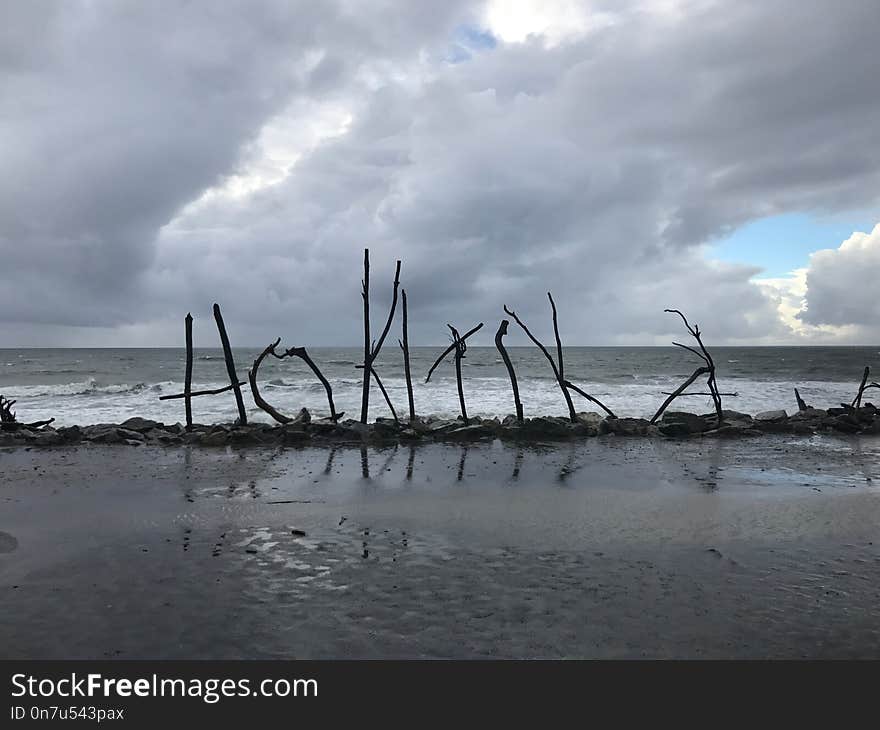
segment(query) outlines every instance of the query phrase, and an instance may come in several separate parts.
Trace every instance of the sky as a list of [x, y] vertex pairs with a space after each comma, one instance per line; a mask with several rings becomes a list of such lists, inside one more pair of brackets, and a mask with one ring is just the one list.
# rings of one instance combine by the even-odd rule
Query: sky
[[[372, 307], [377, 330], [388, 309], [395, 259], [402, 259], [401, 286], [407, 290], [411, 341], [418, 346], [447, 341], [447, 321], [461, 329], [487, 322], [475, 344], [489, 344], [507, 304], [544, 340], [553, 334], [546, 292], [553, 291], [566, 344], [657, 345], [682, 336], [679, 320], [662, 310], [681, 308], [715, 345], [877, 344], [880, 340], [880, 105], [876, 55], [880, 4], [858, 0], [646, 0], [460, 0], [188, 1], [0, 0], [0, 347], [67, 346], [182, 346], [184, 315], [193, 312], [197, 346], [217, 346], [210, 306], [219, 301], [234, 345], [259, 347], [281, 336], [285, 345], [357, 345], [362, 337], [360, 281], [364, 247], [371, 249]], [[528, 342], [512, 328], [510, 345]]]

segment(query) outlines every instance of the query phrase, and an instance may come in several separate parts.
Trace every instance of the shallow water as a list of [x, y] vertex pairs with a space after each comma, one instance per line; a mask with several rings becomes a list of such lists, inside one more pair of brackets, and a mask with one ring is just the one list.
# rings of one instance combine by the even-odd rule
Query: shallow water
[[6, 606], [0, 617], [0, 643], [9, 657], [229, 658], [338, 657], [880, 657], [880, 539], [880, 438], [761, 439], [727, 442], [597, 439], [546, 450], [495, 444], [374, 449], [218, 450], [84, 447], [35, 452], [0, 450], [0, 467], [7, 478], [0, 487], [0, 530], [16, 543], [0, 556], [0, 587]]

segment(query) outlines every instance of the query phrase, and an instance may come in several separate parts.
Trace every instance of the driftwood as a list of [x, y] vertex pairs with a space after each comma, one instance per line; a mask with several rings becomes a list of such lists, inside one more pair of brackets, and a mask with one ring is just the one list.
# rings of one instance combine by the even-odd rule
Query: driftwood
[[463, 336], [460, 335], [457, 329], [450, 324], [447, 325], [451, 332], [453, 342], [451, 346], [445, 349], [430, 368], [426, 380], [427, 383], [432, 373], [444, 358], [451, 352], [455, 352], [454, 362], [455, 361], [457, 385], [461, 411], [461, 417], [466, 426], [470, 423], [467, 414], [463, 388], [463, 383], [461, 369], [461, 361], [464, 357], [467, 349], [466, 340], [472, 335], [483, 327], [483, 323], [479, 323]]
[[[677, 393], [677, 397], [696, 396], [710, 396], [713, 394], [710, 392], [683, 392], [681, 393]], [[728, 397], [738, 397], [738, 392], [728, 392], [724, 393], [718, 393], [718, 395]], [[663, 395], [671, 395], [674, 393], [664, 391], [660, 393]]]
[[282, 338], [278, 338], [275, 342], [266, 347], [254, 362], [249, 374], [249, 379], [253, 396], [256, 404], [278, 422], [284, 424], [291, 423], [293, 419], [279, 412], [262, 398], [258, 388], [257, 379], [258, 368], [264, 359], [270, 355], [280, 360], [291, 357], [297, 357], [303, 360], [321, 382], [325, 389], [331, 414], [330, 418], [335, 422], [344, 414], [336, 412], [332, 392], [332, 387], [318, 367], [312, 360], [304, 347], [295, 347], [289, 348], [279, 355], [276, 350]]
[[304, 347], [295, 347], [287, 349], [284, 353], [282, 357], [299, 357], [309, 367], [322, 384], [325, 390], [327, 397], [331, 415], [331, 419], [335, 422], [345, 414], [343, 413], [337, 413], [335, 407], [333, 396], [332, 388], [329, 382], [311, 358]]
[[265, 348], [255, 360], [248, 374], [252, 395], [256, 405], [267, 413], [278, 422], [282, 424], [290, 423], [293, 419], [280, 413], [270, 404], [264, 400], [259, 391], [257, 380], [258, 370], [264, 359], [270, 354], [277, 356], [275, 349], [279, 344], [281, 339], [280, 336], [271, 344]]
[[852, 407], [857, 409], [861, 407], [862, 398], [866, 390], [874, 388], [880, 389], [880, 383], [876, 382], [867, 383], [870, 373], [870, 369], [867, 365], [864, 369], [863, 376], [856, 396], [852, 402]]
[[190, 430], [193, 424], [192, 417], [191, 396], [193, 361], [192, 328], [193, 318], [189, 312], [185, 319], [185, 333], [186, 363], [184, 389], [186, 426]]
[[409, 413], [410, 422], [415, 421], [415, 413], [413, 389], [412, 385], [410, 363], [408, 332], [408, 321], [407, 298], [406, 289], [401, 290], [402, 310], [402, 339], [398, 342], [403, 353], [404, 363], [405, 380], [407, 389]]
[[393, 288], [393, 298], [387, 321], [379, 339], [371, 343], [369, 295], [370, 272], [369, 261], [369, 249], [364, 250], [364, 277], [362, 281], [362, 293], [364, 312], [364, 347], [363, 380], [361, 414], [361, 422], [366, 424], [368, 420], [370, 379], [371, 375], [375, 376], [373, 365], [378, 356], [390, 329], [395, 313], [398, 296], [399, 280], [401, 261], [397, 260]]
[[[429, 370], [424, 383], [428, 383], [433, 372], [446, 356], [454, 351], [456, 347], [455, 342], [451, 343], [437, 359]], [[466, 340], [477, 331], [483, 327], [483, 323], [481, 322], [464, 334], [461, 338], [462, 340]]]
[[[217, 395], [232, 390], [237, 386], [231, 384], [217, 389], [196, 391], [190, 392], [189, 397], [195, 397], [213, 395]], [[186, 393], [182, 393], [178, 394], [160, 396], [158, 400], [171, 400], [182, 399], [186, 397]], [[239, 387], [247, 384], [246, 381], [240, 381], [236, 384]]]
[[707, 375], [707, 385], [715, 407], [718, 426], [722, 424], [723, 419], [721, 401], [721, 394], [718, 389], [715, 374], [715, 364], [710, 354], [702, 342], [700, 330], [698, 325], [691, 326], [683, 313], [676, 309], [666, 309], [665, 312], [679, 314], [686, 328], [698, 343], [699, 351], [689, 346], [674, 341], [673, 344], [695, 354], [706, 364], [697, 368], [694, 372], [678, 389], [669, 395], [649, 422], [654, 424], [674, 399], [684, 394], [687, 388], [701, 375]]
[[18, 401], [5, 399], [1, 394], [0, 396], [0, 423], [8, 424], [11, 423], [16, 423], [16, 415], [14, 411], [12, 411], [12, 407]]
[[518, 317], [515, 312], [509, 309], [504, 305], [504, 311], [516, 321], [530, 339], [541, 351], [549, 363], [566, 402], [571, 422], [577, 422], [576, 414], [569, 390], [572, 390], [598, 405], [612, 418], [616, 417], [614, 413], [600, 401], [574, 385], [564, 377], [564, 363], [562, 346], [558, 328], [557, 309], [551, 293], [548, 291], [547, 295], [551, 305], [553, 323], [557, 354], [557, 361], [555, 361], [546, 348], [531, 332], [528, 328]]
[[794, 388], [794, 392], [799, 411], [803, 411], [808, 409], [810, 407], [806, 403], [802, 398], [797, 388]]
[[218, 329], [224, 354], [227, 371], [235, 396], [239, 417], [238, 421], [240, 425], [247, 425], [247, 417], [238, 377], [228, 336], [219, 306], [216, 302], [213, 306], [213, 313]]
[[0, 395], [0, 427], [4, 430], [14, 430], [22, 428], [35, 430], [51, 424], [55, 421], [54, 417], [49, 419], [28, 423], [17, 422], [16, 413], [12, 410], [12, 406], [16, 404], [17, 400], [9, 400]]
[[523, 408], [519, 393], [518, 385], [514, 369], [508, 353], [503, 343], [503, 337], [508, 333], [509, 320], [503, 319], [500, 324], [495, 336], [495, 344], [502, 358], [507, 369], [512, 388], [517, 420], [521, 423], [524, 421]]

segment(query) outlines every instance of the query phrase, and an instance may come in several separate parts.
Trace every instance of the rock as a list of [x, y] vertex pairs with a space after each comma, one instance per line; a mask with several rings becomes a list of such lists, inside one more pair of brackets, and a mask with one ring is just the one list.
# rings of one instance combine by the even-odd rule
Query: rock
[[298, 414], [290, 423], [285, 425], [289, 426], [294, 425], [302, 425], [309, 424], [311, 420], [310, 412], [305, 408], [301, 408], [300, 412]]
[[474, 441], [491, 438], [494, 438], [495, 434], [494, 429], [483, 424], [475, 424], [465, 426], [442, 433], [444, 439], [455, 441]]
[[596, 412], [578, 412], [576, 415], [577, 422], [589, 427], [594, 428], [598, 431], [604, 419], [602, 415]]
[[861, 425], [850, 415], [842, 415], [832, 419], [831, 426], [834, 430], [844, 433], [858, 433], [861, 429]]
[[405, 428], [399, 432], [399, 438], [403, 441], [418, 441], [423, 439], [422, 433], [421, 433], [412, 428]]
[[78, 426], [71, 426], [69, 427], [65, 427], [59, 428], [56, 432], [62, 439], [64, 443], [77, 443], [82, 440], [83, 434], [82, 429]]
[[754, 420], [758, 422], [774, 422], [785, 421], [788, 417], [786, 410], [771, 410], [758, 413], [754, 416]]
[[663, 414], [661, 422], [658, 426], [660, 432], [667, 436], [680, 437], [702, 433], [710, 429], [710, 425], [705, 418], [698, 415], [686, 412], [672, 411], [668, 411]]
[[285, 445], [295, 445], [304, 443], [311, 440], [311, 435], [300, 428], [295, 427], [291, 427], [287, 424], [279, 429], [281, 443]]
[[569, 428], [571, 421], [560, 417], [544, 416], [530, 419], [526, 419], [524, 423], [519, 427], [519, 434], [525, 437], [539, 439], [567, 439], [573, 437], [573, 431]]
[[429, 432], [433, 435], [439, 435], [445, 432], [451, 431], [461, 427], [463, 425], [461, 420], [445, 420], [439, 420], [433, 421], [428, 424]]
[[732, 424], [725, 424], [718, 428], [703, 433], [703, 437], [729, 438], [733, 438], [753, 436], [758, 436], [762, 435], [762, 431], [741, 423], [736, 423]]
[[205, 434], [201, 435], [198, 441], [201, 445], [211, 447], [226, 446], [229, 442], [229, 434], [224, 430], [215, 430]]
[[143, 432], [158, 428], [159, 429], [164, 429], [164, 424], [158, 421], [146, 419], [138, 417], [131, 417], [119, 425], [122, 427], [129, 430]]
[[639, 418], [617, 418], [613, 419], [605, 419], [602, 424], [601, 433], [606, 434], [613, 434], [621, 436], [641, 436], [656, 433], [658, 429], [647, 420]]
[[800, 410], [790, 416], [790, 420], [807, 421], [816, 421], [818, 422], [825, 418], [828, 414], [825, 410], [809, 407], [808, 409]]
[[501, 428], [514, 428], [518, 426], [519, 422], [516, 416], [512, 414], [507, 415], [501, 422]]

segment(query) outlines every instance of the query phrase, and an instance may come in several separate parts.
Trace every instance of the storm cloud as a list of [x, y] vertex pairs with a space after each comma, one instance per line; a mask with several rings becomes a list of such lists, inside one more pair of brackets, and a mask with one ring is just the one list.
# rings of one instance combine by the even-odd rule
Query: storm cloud
[[[780, 314], [778, 296], [753, 281], [758, 268], [714, 261], [706, 245], [755, 218], [796, 211], [828, 213], [876, 207], [880, 196], [880, 97], [876, 93], [874, 40], [880, 9], [868, 2], [723, 2], [574, 3], [578, 15], [542, 16], [535, 33], [505, 37], [497, 3], [447, 2], [205, 2], [98, 3], [66, 2], [9, 3], [0, 37], [0, 245], [4, 274], [0, 295], [0, 333], [7, 344], [176, 344], [184, 313], [207, 317], [212, 301], [220, 301], [237, 344], [260, 344], [282, 334], [288, 342], [349, 345], [358, 341], [362, 250], [371, 247], [376, 307], [388, 300], [393, 261], [401, 257], [416, 345], [444, 341], [446, 323], [497, 322], [506, 303], [547, 333], [547, 289], [555, 293], [567, 342], [663, 344], [679, 326], [661, 311], [669, 305], [687, 310], [716, 341], [747, 343], [810, 340]], [[865, 287], [844, 284], [864, 255], [876, 263], [876, 242], [867, 251], [813, 255], [802, 323], [870, 327], [878, 305], [865, 309]], [[210, 327], [197, 328], [197, 343], [215, 344]]]

